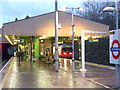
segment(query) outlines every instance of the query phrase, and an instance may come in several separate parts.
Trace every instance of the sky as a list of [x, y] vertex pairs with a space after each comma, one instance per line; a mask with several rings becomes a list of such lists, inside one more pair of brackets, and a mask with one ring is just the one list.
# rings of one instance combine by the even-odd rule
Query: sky
[[[18, 20], [21, 19], [25, 18], [27, 15], [31, 17], [33, 16], [37, 16], [38, 15], [47, 13], [52, 12], [55, 10], [55, 4], [54, 0], [33, 0], [35, 1], [31, 0], [27, 1], [29, 0], [2, 0], [0, 3], [0, 27], [1, 29], [2, 24], [8, 22], [10, 22], [15, 20], [15, 18], [18, 18]], [[83, 0], [79, 1], [81, 0], [59, 0], [58, 5], [59, 10], [61, 10], [63, 7], [67, 6], [68, 7], [80, 7], [81, 5], [81, 1]], [[79, 3], [76, 3], [77, 2]]]
[[[1, 28], [3, 23], [5, 23], [10, 22], [15, 20], [15, 18], [18, 18], [18, 20], [20, 19], [24, 19], [27, 15], [30, 16], [30, 17], [39, 15], [47, 13], [52, 12], [55, 10], [55, 0], [0, 0], [0, 28]], [[82, 3], [86, 1], [84, 0], [58, 0], [58, 7], [60, 11], [63, 7], [82, 7]], [[90, 1], [94, 1], [92, 0], [87, 0]], [[109, 1], [113, 1], [115, 0], [111, 0]], [[106, 1], [104, 0], [102, 0], [104, 1]], [[109, 0], [106, 0], [107, 1]]]

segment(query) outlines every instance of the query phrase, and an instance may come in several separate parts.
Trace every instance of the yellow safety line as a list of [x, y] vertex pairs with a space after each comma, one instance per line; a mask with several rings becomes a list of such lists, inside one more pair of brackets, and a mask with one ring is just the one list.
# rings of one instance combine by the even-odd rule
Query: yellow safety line
[[13, 65], [14, 59], [12, 57], [13, 60], [10, 65], [2, 81], [1, 82], [0, 86], [0, 90], [2, 90], [3, 87], [8, 77], [10, 71]]
[[[109, 69], [115, 70], [115, 67], [105, 65], [93, 63], [87, 62], [85, 62], [85, 64], [98, 67]], [[74, 61], [79, 63], [81, 61], [76, 61], [76, 60]], [[68, 59], [66, 60], [70, 60], [72, 59]]]
[[111, 66], [109, 66], [98, 64], [86, 62], [87, 65], [95, 66], [98, 67], [110, 69], [115, 70], [115, 68]]

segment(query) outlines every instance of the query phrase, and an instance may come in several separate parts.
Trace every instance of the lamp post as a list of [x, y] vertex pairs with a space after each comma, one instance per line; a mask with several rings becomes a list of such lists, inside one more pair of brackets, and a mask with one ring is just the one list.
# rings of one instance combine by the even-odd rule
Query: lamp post
[[72, 10], [72, 70], [73, 72], [75, 68], [74, 63], [74, 9], [76, 8], [71, 8]]
[[74, 62], [75, 64], [74, 59], [74, 28], [75, 24], [74, 23], [74, 10], [76, 9], [77, 10], [81, 10], [82, 12], [82, 8], [70, 8], [66, 7], [65, 9], [64, 7], [64, 11], [68, 9], [71, 9], [72, 11], [72, 70], [74, 73], [75, 69], [75, 65]]
[[[106, 12], [115, 11], [116, 15], [115, 13], [116, 21], [116, 26], [115, 35], [115, 39], [120, 40], [118, 37], [119, 33], [118, 32], [118, 0], [115, 0], [115, 7], [107, 7], [102, 10]], [[120, 86], [120, 64], [119, 64], [115, 62], [114, 64], [116, 64], [116, 85], [118, 89]], [[116, 60], [120, 60], [119, 58]]]
[[58, 72], [59, 68], [59, 63], [58, 50], [58, 0], [55, 0], [55, 58], [54, 56], [55, 60], [55, 71]]

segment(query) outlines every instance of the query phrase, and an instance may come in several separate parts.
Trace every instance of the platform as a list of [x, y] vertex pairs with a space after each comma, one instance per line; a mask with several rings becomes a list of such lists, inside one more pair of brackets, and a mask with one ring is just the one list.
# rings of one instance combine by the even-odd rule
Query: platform
[[45, 62], [39, 61], [34, 62], [24, 61], [19, 62], [16, 57], [14, 57], [10, 66], [9, 65], [9, 69], [4, 76], [4, 77], [1, 83], [2, 83], [1, 86], [3, 88], [92, 88], [99, 89], [104, 88], [105, 90], [108, 89], [114, 89], [115, 85], [114, 75], [115, 73], [115, 68], [113, 67], [105, 66], [94, 64], [86, 63], [86, 68], [87, 70], [85, 79], [84, 77], [82, 77], [80, 70], [81, 67], [79, 63], [78, 62], [74, 63], [76, 64], [76, 67], [75, 72], [72, 72], [71, 67], [71, 61], [66, 59], [60, 59], [60, 67], [59, 72], [55, 72], [54, 68], [54, 64], [46, 64]]

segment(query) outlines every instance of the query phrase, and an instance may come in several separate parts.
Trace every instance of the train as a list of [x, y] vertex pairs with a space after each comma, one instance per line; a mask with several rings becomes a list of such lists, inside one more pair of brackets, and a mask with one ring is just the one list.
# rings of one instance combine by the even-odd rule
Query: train
[[66, 43], [59, 46], [59, 57], [68, 58], [72, 58], [72, 44], [68, 43], [70, 44]]
[[[58, 50], [60, 59], [61, 58], [70, 58], [71, 60], [72, 56], [72, 43], [61, 43], [63, 44], [58, 44]], [[78, 59], [79, 55], [79, 50], [78, 52], [79, 48], [78, 50], [79, 47], [77, 43], [75, 43], [75, 47], [74, 45], [75, 49], [76, 52], [74, 54], [76, 59]], [[53, 46], [53, 56], [55, 53], [55, 46]]]

